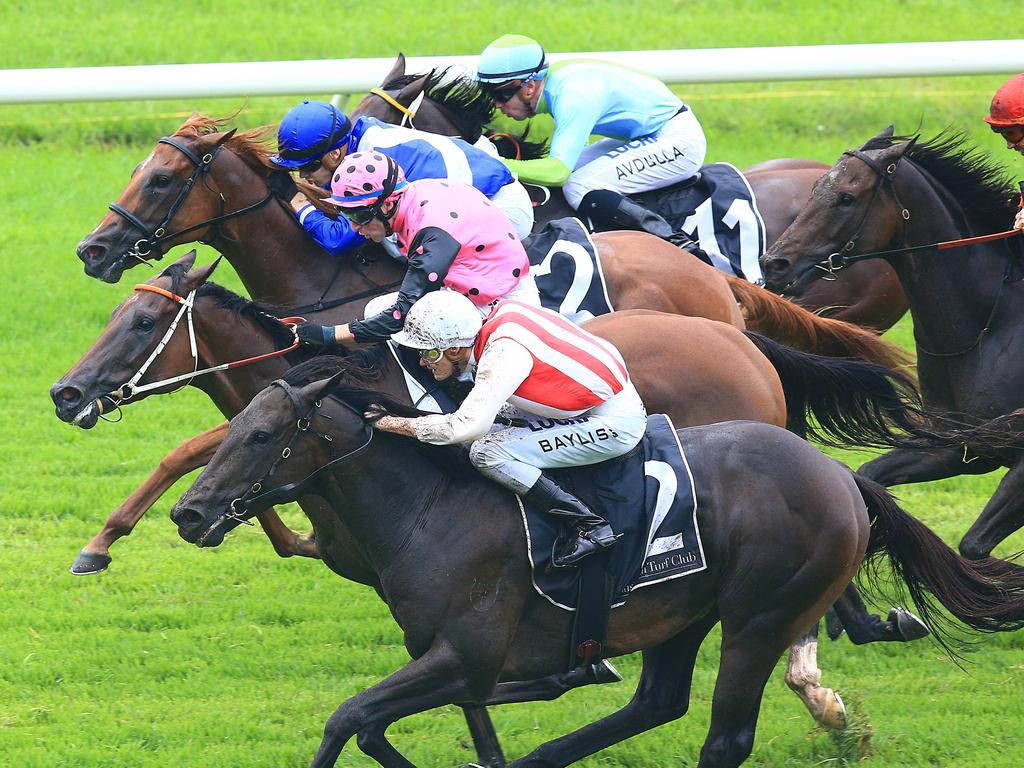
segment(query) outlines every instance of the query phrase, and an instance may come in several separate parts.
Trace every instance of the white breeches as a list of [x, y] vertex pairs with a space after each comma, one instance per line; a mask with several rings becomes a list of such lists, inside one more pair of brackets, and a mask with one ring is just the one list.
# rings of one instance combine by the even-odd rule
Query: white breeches
[[706, 140], [699, 122], [690, 109], [675, 116], [654, 134], [626, 142], [615, 139], [602, 139], [586, 147], [575, 168], [563, 188], [564, 197], [575, 210], [588, 192], [599, 189], [616, 191], [622, 194], [637, 193], [661, 188], [693, 177], [703, 164], [706, 153]]
[[503, 409], [502, 414], [527, 421], [527, 426], [496, 426], [494, 430], [470, 445], [470, 461], [481, 473], [520, 494], [527, 492], [538, 480], [543, 469], [589, 465], [623, 455], [636, 446], [643, 436], [646, 425], [646, 411], [634, 386], [630, 382], [625, 389], [604, 403], [578, 417], [562, 419], [545, 418], [515, 409]]

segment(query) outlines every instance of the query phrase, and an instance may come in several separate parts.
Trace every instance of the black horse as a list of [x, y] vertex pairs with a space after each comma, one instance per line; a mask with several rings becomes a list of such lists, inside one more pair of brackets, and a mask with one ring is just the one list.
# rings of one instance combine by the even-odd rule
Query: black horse
[[[459, 452], [373, 431], [361, 416], [371, 404], [383, 402], [389, 410], [407, 413], [411, 410], [384, 398], [351, 369], [318, 379], [340, 363], [322, 358], [300, 366], [258, 395], [233, 421], [221, 449], [171, 513], [182, 537], [201, 546], [218, 546], [231, 528], [266, 504], [283, 501], [313, 489], [328, 500], [379, 575], [381, 596], [402, 628], [411, 662], [388, 678], [344, 703], [329, 720], [313, 768], [332, 767], [352, 735], [362, 751], [389, 768], [410, 765], [385, 738], [386, 728], [403, 717], [451, 703], [489, 704], [528, 700], [537, 695], [536, 686], [515, 683], [561, 670], [573, 619], [533, 591], [518, 499], [472, 471]], [[714, 624], [722, 623], [721, 663], [713, 701], [710, 730], [697, 765], [703, 768], [739, 766], [750, 755], [763, 688], [779, 656], [792, 641], [814, 624], [845, 588], [865, 557], [887, 553], [925, 619], [939, 618], [923, 593], [930, 591], [957, 619], [982, 630], [1010, 630], [1024, 625], [1024, 573], [999, 560], [965, 561], [896, 505], [888, 493], [785, 430], [747, 421], [681, 430], [679, 436], [698, 479], [698, 517], [708, 569], [634, 592], [612, 616], [606, 649], [610, 657], [643, 650], [643, 673], [634, 699], [620, 711], [541, 747], [513, 764], [519, 766], [563, 766], [634, 735], [681, 717], [686, 711], [698, 647]]]
[[[926, 143], [894, 135], [891, 127], [856, 150], [844, 154], [816, 186], [811, 201], [764, 257], [764, 274], [775, 289], [798, 290], [847, 258], [879, 251], [896, 270], [910, 301], [922, 394], [928, 408], [971, 421], [988, 420], [1024, 406], [1024, 365], [1017, 351], [1024, 348], [1024, 241], [1018, 236], [945, 251], [909, 248], [1008, 230], [1020, 199], [1005, 171], [967, 143], [963, 135], [943, 133]], [[985, 474], [1001, 466], [1010, 467], [993, 497], [960, 543], [960, 552], [971, 558], [987, 557], [998, 543], [1024, 524], [1024, 449], [995, 451], [983, 442], [941, 450], [896, 449], [868, 463], [859, 471], [885, 485], [922, 482], [967, 474]]]

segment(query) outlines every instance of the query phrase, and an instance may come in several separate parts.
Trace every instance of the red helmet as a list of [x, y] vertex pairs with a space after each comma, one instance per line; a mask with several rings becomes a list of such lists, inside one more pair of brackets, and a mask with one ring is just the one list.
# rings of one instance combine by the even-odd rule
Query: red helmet
[[985, 122], [997, 128], [1024, 125], [1024, 72], [1010, 78], [999, 88], [992, 99], [989, 116], [984, 118]]

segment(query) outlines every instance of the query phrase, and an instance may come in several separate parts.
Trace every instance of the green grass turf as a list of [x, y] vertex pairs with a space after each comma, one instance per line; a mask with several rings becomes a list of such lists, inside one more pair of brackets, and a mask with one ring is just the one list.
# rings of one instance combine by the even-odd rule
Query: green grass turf
[[[126, 183], [131, 168], [193, 108], [220, 115], [245, 107], [237, 122], [244, 128], [275, 121], [294, 99], [243, 99], [0, 107], [0, 313], [4, 331], [0, 338], [0, 577], [6, 599], [0, 605], [0, 764], [15, 766], [272, 766], [306, 764], [317, 746], [323, 722], [337, 705], [405, 662], [399, 631], [373, 592], [342, 581], [316, 562], [277, 559], [259, 530], [238, 529], [219, 550], [199, 551], [181, 542], [165, 515], [188, 481], [176, 484], [131, 537], [115, 546], [109, 573], [75, 580], [66, 568], [103, 519], [179, 441], [217, 422], [218, 414], [192, 389], [128, 410], [124, 422], [85, 433], [56, 422], [46, 391], [101, 330], [111, 309], [151, 272], [138, 267], [114, 287], [84, 277], [73, 250]], [[25, 2], [7, 4], [0, 30], [0, 67], [15, 67], [219, 61], [476, 52], [493, 37], [512, 29], [535, 33], [552, 50], [700, 47], [1008, 37], [1020, 9], [1010, 2], [865, 2], [855, 6], [758, 2], [543, 3], [476, 2], [361, 6], [320, 3], [186, 2], [164, 7], [88, 0], [70, 6]], [[1024, 752], [1020, 709], [1024, 635], [983, 637], [963, 672], [930, 643], [853, 648], [847, 640], [821, 647], [825, 683], [841, 690], [868, 739], [866, 766], [1015, 766]], [[829, 160], [895, 121], [898, 131], [931, 134], [950, 124], [964, 129], [1022, 178], [1022, 158], [1008, 154], [979, 121], [1002, 76], [836, 82], [678, 86], [705, 125], [712, 158], [744, 165], [783, 155]], [[854, 738], [839, 742], [818, 731], [783, 684], [781, 665], [767, 685], [752, 766], [843, 765], [859, 759]], [[514, 706], [492, 711], [507, 752], [514, 756], [625, 703], [639, 672], [639, 659], [622, 659], [626, 684], [574, 692], [560, 702]], [[707, 640], [697, 665], [691, 711], [684, 719], [602, 753], [587, 763], [642, 768], [671, 764], [695, 765], [706, 730], [717, 661], [717, 634]], [[897, 489], [907, 507], [954, 544], [991, 494], [1000, 473]], [[473, 758], [459, 710], [447, 708], [401, 722], [391, 729], [397, 744], [417, 765], [453, 765]], [[352, 744], [343, 757], [344, 764], [372, 764]], [[1024, 536], [1017, 534], [998, 550], [1004, 555], [1024, 548]], [[909, 345], [911, 328], [905, 320], [890, 336]], [[299, 511], [290, 509], [286, 521], [298, 530], [308, 527]], [[237, 279], [222, 269], [217, 279], [237, 289]], [[855, 467], [864, 454], [842, 454]]]

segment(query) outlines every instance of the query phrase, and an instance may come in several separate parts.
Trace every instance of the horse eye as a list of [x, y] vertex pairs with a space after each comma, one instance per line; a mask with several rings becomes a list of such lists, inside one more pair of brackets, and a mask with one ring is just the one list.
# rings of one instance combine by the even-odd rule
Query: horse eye
[[148, 316], [143, 315], [137, 319], [134, 328], [143, 331], [151, 331], [155, 325], [153, 319]]
[[152, 186], [157, 187], [167, 187], [170, 183], [170, 177], [161, 174], [153, 177], [152, 182]]
[[856, 198], [852, 194], [844, 192], [839, 195], [838, 201], [838, 205], [844, 207], [849, 207], [853, 206], [856, 202]]
[[264, 431], [258, 431], [253, 434], [253, 442], [260, 444], [265, 444], [270, 442], [273, 436], [269, 433]]

